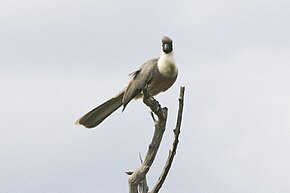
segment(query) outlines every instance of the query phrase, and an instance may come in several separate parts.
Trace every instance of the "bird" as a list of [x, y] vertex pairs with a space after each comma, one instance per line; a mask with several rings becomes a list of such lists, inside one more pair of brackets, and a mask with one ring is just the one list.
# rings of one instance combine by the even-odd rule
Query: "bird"
[[160, 56], [148, 60], [142, 64], [140, 68], [132, 73], [130, 73], [131, 79], [125, 88], [120, 91], [117, 95], [99, 105], [84, 115], [74, 123], [78, 125], [82, 125], [87, 128], [93, 128], [97, 126], [101, 123], [114, 112], [123, 105], [122, 113], [124, 111], [129, 102], [133, 99], [138, 99], [143, 97], [143, 90], [146, 86], [150, 96], [154, 96], [169, 89], [175, 82], [177, 78], [178, 74], [178, 69], [174, 57], [173, 47], [173, 43], [172, 39], [167, 36], [164, 36], [161, 41], [161, 52]]

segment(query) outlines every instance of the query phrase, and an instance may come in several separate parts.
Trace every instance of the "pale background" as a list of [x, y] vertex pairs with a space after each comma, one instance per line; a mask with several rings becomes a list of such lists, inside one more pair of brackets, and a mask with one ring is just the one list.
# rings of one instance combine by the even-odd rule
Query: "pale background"
[[89, 110], [117, 93], [129, 80], [127, 74], [135, 70], [145, 61], [160, 54], [160, 40], [164, 34], [174, 39], [175, 56], [179, 67], [179, 77], [175, 84], [169, 91], [158, 96], [158, 100], [169, 109], [168, 126], [157, 159], [148, 175], [148, 184], [152, 187], [162, 169], [172, 142], [178, 102], [179, 86], [186, 85], [185, 108], [179, 148], [171, 170], [161, 192], [176, 193], [290, 193], [290, 10], [290, 0], [253, 0], [227, 1], [223, 0], [165, 1], [131, 1], [69, 0], [65, 1], [53, 0], [0, 0], [0, 119], [1, 123], [0, 148], [0, 182], [1, 192], [18, 193], [104, 193], [127, 192], [128, 188], [126, 172], [139, 166], [138, 152], [144, 156], [153, 132], [153, 126], [148, 108], [140, 101], [130, 103], [125, 112], [118, 111], [95, 130], [88, 130], [73, 124], [76, 119]]

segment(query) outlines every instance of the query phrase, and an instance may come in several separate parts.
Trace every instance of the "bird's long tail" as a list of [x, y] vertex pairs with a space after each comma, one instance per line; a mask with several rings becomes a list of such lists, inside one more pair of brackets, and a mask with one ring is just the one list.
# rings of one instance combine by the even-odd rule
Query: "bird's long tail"
[[91, 128], [95, 127], [101, 123], [104, 120], [121, 106], [122, 106], [122, 102], [124, 93], [124, 91], [123, 91], [116, 96], [103, 103], [86, 114], [79, 119], [77, 120], [75, 124], [79, 124], [84, 126], [87, 128]]

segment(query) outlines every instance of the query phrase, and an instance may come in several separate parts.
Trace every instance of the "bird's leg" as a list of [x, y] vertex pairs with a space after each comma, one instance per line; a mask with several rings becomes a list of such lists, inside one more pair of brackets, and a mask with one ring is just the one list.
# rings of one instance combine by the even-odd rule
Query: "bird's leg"
[[146, 84], [142, 91], [143, 92], [143, 102], [146, 102], [144, 100], [147, 99], [149, 99], [150, 95], [148, 91], [148, 84]]
[[161, 109], [162, 109], [161, 106], [157, 100], [155, 100], [153, 96], [151, 96], [148, 90], [148, 85], [147, 83], [143, 90], [143, 101], [146, 105], [150, 107], [152, 112], [151, 111], [151, 115], [155, 123], [157, 122], [156, 118], [154, 117], [153, 113], [157, 115], [160, 113], [158, 112], [162, 112]]
[[155, 117], [153, 112], [151, 110], [150, 114], [155, 124], [157, 121]]

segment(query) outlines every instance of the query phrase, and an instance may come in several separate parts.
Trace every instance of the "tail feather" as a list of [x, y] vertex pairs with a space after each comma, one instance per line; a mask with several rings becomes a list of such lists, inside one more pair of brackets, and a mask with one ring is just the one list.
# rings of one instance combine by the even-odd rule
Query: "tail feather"
[[91, 128], [95, 127], [101, 123], [104, 120], [121, 106], [122, 106], [122, 103], [124, 92], [121, 92], [121, 93], [107, 101], [95, 108], [77, 120], [75, 124], [79, 124], [84, 126], [87, 128]]

